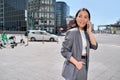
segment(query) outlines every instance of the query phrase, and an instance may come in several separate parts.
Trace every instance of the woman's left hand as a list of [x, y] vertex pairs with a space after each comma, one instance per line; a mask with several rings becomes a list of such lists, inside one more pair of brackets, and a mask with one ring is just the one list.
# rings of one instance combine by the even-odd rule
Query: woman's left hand
[[88, 20], [87, 27], [87, 31], [88, 33], [92, 32], [92, 23], [89, 21]]

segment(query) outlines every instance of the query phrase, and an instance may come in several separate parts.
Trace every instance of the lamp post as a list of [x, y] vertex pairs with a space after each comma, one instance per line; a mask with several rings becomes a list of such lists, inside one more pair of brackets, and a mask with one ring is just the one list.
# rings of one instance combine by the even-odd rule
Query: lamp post
[[34, 24], [32, 23], [34, 23], [33, 18], [32, 16], [27, 15], [27, 30], [25, 34], [28, 34], [26, 36], [27, 40], [27, 44], [24, 46], [28, 46], [29, 44], [28, 35], [29, 25], [31, 29], [32, 28]]

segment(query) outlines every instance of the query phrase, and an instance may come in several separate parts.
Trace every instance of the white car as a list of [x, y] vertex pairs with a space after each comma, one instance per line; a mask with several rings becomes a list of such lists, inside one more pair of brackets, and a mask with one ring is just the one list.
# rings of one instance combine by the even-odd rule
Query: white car
[[51, 34], [45, 31], [41, 30], [29, 30], [28, 32], [28, 36], [29, 40], [34, 41], [39, 40], [52, 41], [58, 41], [58, 36], [57, 36], [53, 34]]

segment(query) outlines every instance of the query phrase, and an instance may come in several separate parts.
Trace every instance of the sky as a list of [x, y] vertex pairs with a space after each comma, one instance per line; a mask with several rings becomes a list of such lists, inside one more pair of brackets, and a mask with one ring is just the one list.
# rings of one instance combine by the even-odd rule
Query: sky
[[55, 0], [58, 1], [63, 1], [67, 3], [67, 4], [70, 8], [70, 14], [71, 16], [75, 16], [78, 10], [82, 8], [86, 8], [90, 11], [91, 17], [91, 21], [94, 25], [94, 29], [96, 30], [99, 28], [96, 26], [100, 25], [104, 25], [117, 23], [115, 22], [119, 20], [120, 20], [120, 0]]

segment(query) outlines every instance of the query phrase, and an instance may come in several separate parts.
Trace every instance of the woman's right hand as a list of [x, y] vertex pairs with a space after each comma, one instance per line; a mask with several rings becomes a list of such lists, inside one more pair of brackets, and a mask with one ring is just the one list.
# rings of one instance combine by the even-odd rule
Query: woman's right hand
[[84, 63], [85, 65], [85, 62], [81, 61], [77, 61], [72, 55], [70, 58], [70, 62], [71, 62], [75, 65], [78, 70], [80, 70], [82, 67]]
[[75, 65], [78, 70], [82, 69], [83, 64], [86, 64], [82, 61], [77, 61]]

